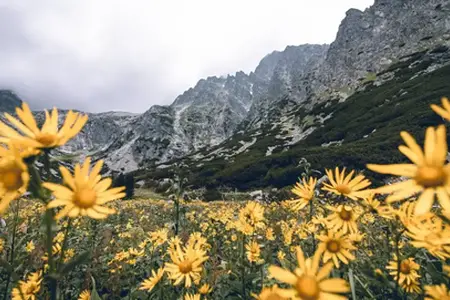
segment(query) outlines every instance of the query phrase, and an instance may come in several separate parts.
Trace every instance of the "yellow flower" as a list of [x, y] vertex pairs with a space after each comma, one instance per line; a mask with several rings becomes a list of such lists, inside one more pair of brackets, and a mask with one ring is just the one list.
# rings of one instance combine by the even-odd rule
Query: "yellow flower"
[[205, 295], [211, 293], [212, 289], [212, 287], [211, 287], [206, 283], [202, 285], [199, 289], [199, 293], [203, 295]]
[[416, 280], [414, 280], [409, 283], [405, 282], [400, 286], [408, 293], [418, 294], [422, 293], [422, 291], [420, 287], [420, 283]]
[[346, 281], [338, 278], [326, 279], [331, 272], [333, 266], [331, 262], [327, 263], [323, 267], [319, 269], [320, 253], [316, 252], [312, 258], [305, 260], [303, 252], [299, 246], [297, 249], [297, 259], [299, 267], [293, 273], [276, 266], [270, 266], [269, 269], [270, 274], [276, 279], [282, 282], [289, 284], [291, 288], [286, 290], [280, 289], [279, 293], [282, 297], [306, 300], [333, 299], [346, 299], [343, 297], [339, 297], [338, 293], [346, 293], [350, 290]]
[[442, 219], [435, 217], [426, 219], [423, 223], [408, 226], [406, 234], [413, 239], [410, 244], [417, 248], [423, 248], [427, 249], [430, 254], [443, 260], [450, 258], [450, 226], [443, 223]]
[[233, 242], [237, 240], [237, 235], [236, 234], [232, 234], [231, 237], [231, 239]]
[[330, 230], [338, 231], [342, 230], [343, 235], [349, 232], [354, 233], [358, 231], [357, 225], [356, 221], [358, 217], [352, 206], [340, 205], [336, 208], [331, 206], [328, 207], [329, 210], [334, 211], [334, 213], [327, 217], [327, 223]]
[[286, 254], [282, 251], [281, 250], [277, 252], [277, 258], [278, 258], [280, 262], [285, 260]]
[[242, 231], [245, 234], [249, 235], [253, 233], [257, 228], [262, 228], [265, 226], [264, 221], [264, 208], [258, 202], [251, 201], [246, 204], [246, 206], [240, 210], [239, 215], [239, 220], [238, 229]]
[[336, 268], [340, 267], [339, 261], [341, 261], [345, 264], [348, 264], [349, 260], [354, 260], [355, 258], [353, 254], [349, 251], [356, 249], [349, 238], [343, 236], [343, 232], [336, 232], [328, 231], [328, 235], [321, 235], [317, 237], [321, 242], [318, 247], [318, 252], [323, 253], [323, 262], [325, 263], [332, 259]]
[[[252, 294], [253, 297], [258, 300], [287, 300], [288, 298], [283, 297], [279, 294], [280, 290], [277, 285], [275, 285], [271, 287], [264, 287], [259, 295]], [[282, 294], [284, 292], [282, 291], [281, 291]]]
[[245, 245], [247, 257], [250, 262], [255, 262], [259, 261], [261, 250], [259, 244], [255, 241], [251, 241], [251, 242]]
[[83, 115], [72, 111], [68, 112], [66, 119], [63, 125], [59, 130], [58, 125], [58, 112], [55, 107], [50, 115], [46, 109], [45, 114], [46, 119], [41, 129], [39, 129], [32, 113], [29, 107], [26, 103], [22, 103], [22, 108], [16, 108], [16, 112], [20, 120], [17, 119], [5, 112], [5, 116], [9, 122], [21, 132], [19, 132], [0, 121], [0, 135], [7, 139], [19, 141], [32, 147], [41, 148], [53, 148], [63, 145], [79, 133], [86, 123], [88, 118], [87, 115]]
[[266, 237], [267, 240], [271, 241], [275, 240], [275, 238], [274, 233], [272, 228], [267, 228], [265, 233]]
[[336, 167], [334, 175], [332, 170], [326, 169], [326, 173], [330, 184], [324, 182], [322, 190], [328, 191], [336, 194], [345, 196], [353, 200], [363, 197], [368, 192], [363, 190], [368, 187], [372, 183], [362, 175], [358, 175], [353, 178], [354, 172], [355, 171], [351, 171], [348, 175], [345, 175], [345, 168], [340, 172], [338, 167]]
[[23, 161], [18, 150], [10, 146], [7, 148], [0, 146], [0, 215], [2, 215], [8, 207], [11, 201], [12, 201], [27, 191], [29, 180], [30, 178], [26, 164]]
[[443, 270], [447, 277], [450, 277], [450, 265], [444, 265], [443, 268]]
[[446, 300], [450, 299], [450, 292], [445, 285], [446, 284], [440, 284], [442, 285], [426, 286], [424, 287], [426, 294], [425, 300]]
[[[397, 281], [401, 285], [405, 284], [410, 285], [412, 281], [416, 281], [421, 276], [416, 272], [421, 268], [414, 260], [414, 258], [410, 258], [404, 259], [400, 262], [400, 266], [398, 266], [398, 261], [396, 256], [394, 254], [394, 260], [390, 261], [386, 269], [391, 271], [388, 273], [395, 278], [393, 279]], [[399, 280], [397, 275], [399, 269]]]
[[99, 173], [103, 165], [103, 161], [97, 162], [91, 171], [89, 171], [91, 159], [87, 158], [82, 166], [77, 163], [75, 167], [74, 176], [62, 165], [60, 169], [64, 182], [68, 187], [48, 182], [42, 184], [44, 187], [52, 191], [55, 197], [46, 207], [51, 208], [62, 206], [66, 206], [54, 217], [57, 219], [67, 216], [73, 218], [79, 216], [88, 216], [95, 219], [101, 219], [105, 218], [110, 214], [116, 213], [114, 209], [108, 208], [102, 205], [125, 196], [122, 192], [125, 187], [120, 187], [108, 189], [112, 183], [111, 178], [101, 179]]
[[412, 164], [403, 164], [381, 165], [370, 164], [366, 166], [373, 171], [380, 173], [408, 177], [408, 180], [378, 188], [375, 192], [380, 193], [392, 194], [387, 199], [389, 203], [409, 198], [414, 194], [421, 193], [414, 211], [416, 215], [424, 214], [430, 211], [436, 194], [441, 207], [445, 210], [450, 211], [450, 199], [449, 195], [450, 187], [450, 164], [445, 165], [447, 153], [447, 139], [445, 126], [441, 125], [436, 129], [432, 127], [427, 128], [425, 139], [424, 152], [420, 147], [412, 136], [406, 132], [402, 132], [401, 135], [407, 146], [401, 145], [398, 149], [411, 160]]
[[175, 249], [169, 252], [170, 257], [172, 262], [165, 265], [165, 270], [169, 275], [169, 279], [174, 280], [173, 285], [178, 285], [185, 281], [185, 287], [189, 287], [192, 285], [192, 281], [199, 281], [201, 277], [202, 265], [209, 257], [205, 255], [205, 251], [199, 249], [195, 249], [191, 247], [185, 247], [184, 249], [179, 245], [175, 245]]
[[33, 241], [29, 241], [26, 245], [26, 247], [25, 247], [27, 252], [29, 253], [33, 251], [35, 248], [34, 242]]
[[153, 269], [151, 272], [152, 274], [153, 275], [141, 283], [140, 290], [145, 290], [150, 292], [162, 278], [164, 274], [164, 270], [163, 268], [159, 268], [156, 273]]
[[297, 182], [295, 186], [291, 191], [300, 198], [298, 199], [289, 201], [290, 206], [291, 204], [291, 209], [295, 211], [298, 211], [302, 209], [309, 204], [309, 202], [313, 199], [314, 195], [315, 187], [317, 182], [317, 178], [310, 177], [308, 182], [305, 178], [302, 179], [302, 183]]
[[89, 291], [87, 290], [83, 290], [85, 291], [81, 291], [83, 292], [79, 295], [78, 300], [90, 300], [90, 298], [91, 296]]
[[0, 239], [0, 253], [3, 251], [5, 243], [3, 239]]
[[432, 110], [443, 118], [447, 120], [450, 120], [450, 105], [449, 101], [447, 97], [443, 97], [442, 99], [441, 97], [442, 107], [439, 106], [434, 104], [431, 105]]
[[26, 281], [19, 281], [19, 286], [13, 289], [11, 295], [12, 300], [22, 300], [22, 294], [24, 299], [29, 300], [36, 300], [37, 295], [40, 290], [41, 286], [42, 278], [42, 271], [38, 271], [40, 272], [36, 272], [29, 274]]
[[201, 295], [199, 294], [186, 294], [184, 298], [184, 300], [199, 300], [201, 299]]

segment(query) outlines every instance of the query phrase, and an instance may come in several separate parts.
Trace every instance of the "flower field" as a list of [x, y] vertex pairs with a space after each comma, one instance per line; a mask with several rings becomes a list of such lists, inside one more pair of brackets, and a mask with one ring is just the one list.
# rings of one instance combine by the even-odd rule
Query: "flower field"
[[[0, 123], [0, 222], [0, 298], [27, 299], [257, 299], [265, 300], [288, 299], [318, 300], [337, 299], [449, 299], [450, 253], [450, 166], [447, 162], [447, 134], [445, 125], [427, 129], [423, 146], [406, 132], [400, 133], [405, 143], [397, 149], [410, 160], [409, 164], [377, 165], [369, 161], [367, 167], [371, 171], [402, 178], [398, 182], [377, 188], [361, 173], [341, 167], [326, 171], [327, 180], [320, 183], [308, 173], [292, 189], [292, 198], [279, 203], [262, 203], [254, 201], [232, 202], [169, 201], [146, 199], [120, 200], [125, 196], [122, 187], [111, 187], [112, 180], [101, 176], [102, 161], [91, 163], [90, 157], [72, 169], [60, 166], [61, 181], [41, 174], [48, 168], [52, 150], [73, 138], [83, 127], [88, 118], [77, 113], [69, 113], [62, 127], [58, 127], [57, 110], [46, 114], [46, 122], [39, 128], [26, 104], [16, 111], [19, 119], [5, 114], [11, 124]], [[444, 97], [442, 107], [433, 105], [432, 109], [445, 119], [450, 120], [450, 103]], [[43, 170], [36, 168], [35, 159], [43, 159]], [[25, 191], [32, 193], [28, 199], [22, 197]]]

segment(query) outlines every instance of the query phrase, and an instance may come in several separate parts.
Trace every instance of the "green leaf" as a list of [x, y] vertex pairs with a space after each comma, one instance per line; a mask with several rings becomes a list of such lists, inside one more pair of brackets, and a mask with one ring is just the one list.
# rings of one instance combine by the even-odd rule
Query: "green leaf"
[[59, 273], [63, 276], [68, 274], [70, 272], [77, 266], [83, 263], [90, 258], [90, 251], [86, 251], [73, 258], [67, 263], [63, 265]]
[[96, 286], [95, 280], [91, 275], [92, 284], [92, 288], [90, 298], [90, 300], [102, 300], [97, 291]]
[[8, 273], [9, 274], [13, 272], [13, 269], [11, 265], [5, 260], [4, 259], [0, 259], [0, 267], [4, 268]]

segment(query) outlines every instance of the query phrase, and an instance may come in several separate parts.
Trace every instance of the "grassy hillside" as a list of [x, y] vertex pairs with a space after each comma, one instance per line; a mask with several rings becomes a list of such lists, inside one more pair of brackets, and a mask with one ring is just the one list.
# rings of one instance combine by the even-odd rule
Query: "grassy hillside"
[[[315, 131], [303, 140], [287, 149], [276, 149], [271, 156], [266, 156], [267, 147], [279, 143], [275, 137], [276, 133], [266, 127], [255, 143], [244, 152], [237, 155], [230, 159], [218, 158], [199, 162], [187, 159], [182, 162], [188, 165], [189, 179], [193, 186], [214, 186], [223, 185], [235, 187], [239, 189], [247, 189], [272, 186], [281, 187], [294, 184], [302, 170], [297, 167], [299, 160], [303, 157], [309, 161], [314, 169], [330, 168], [340, 166], [362, 170], [366, 163], [391, 163], [404, 161], [404, 157], [395, 150], [401, 143], [399, 132], [405, 130], [411, 133], [421, 142], [426, 127], [442, 123], [441, 118], [432, 112], [429, 107], [431, 103], [439, 103], [442, 96], [450, 95], [450, 65], [445, 65], [450, 59], [450, 54], [447, 48], [438, 48], [432, 51], [417, 53], [398, 62], [382, 73], [377, 74], [377, 78], [389, 78], [382, 81], [373, 80], [364, 83], [363, 87], [344, 102], [331, 101], [317, 105], [309, 113], [300, 108], [297, 113], [303, 121], [312, 116], [325, 116], [331, 114], [333, 116], [322, 124], [309, 122], [311, 126], [318, 126]], [[238, 138], [231, 139], [215, 148], [235, 147], [238, 140], [251, 140], [254, 132], [247, 132], [246, 137], [241, 134]], [[171, 169], [150, 172], [152, 177], [166, 176]], [[321, 145], [336, 141], [342, 143], [325, 147]], [[440, 67], [433, 71], [429, 67], [436, 64]], [[374, 180], [378, 179], [375, 174], [367, 173]]]

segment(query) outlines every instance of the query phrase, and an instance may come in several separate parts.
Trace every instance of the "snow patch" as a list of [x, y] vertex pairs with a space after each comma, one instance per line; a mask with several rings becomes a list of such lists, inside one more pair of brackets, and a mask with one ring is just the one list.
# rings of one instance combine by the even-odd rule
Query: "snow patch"
[[342, 144], [344, 140], [340, 140], [338, 141], [332, 141], [328, 143], [324, 143], [320, 146], [323, 147], [328, 147], [332, 145], [340, 145], [338, 146], [342, 145]]
[[278, 147], [276, 146], [269, 146], [267, 149], [265, 156], [267, 157], [268, 156], [272, 155], [273, 150]]

